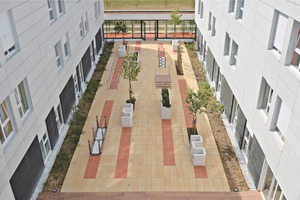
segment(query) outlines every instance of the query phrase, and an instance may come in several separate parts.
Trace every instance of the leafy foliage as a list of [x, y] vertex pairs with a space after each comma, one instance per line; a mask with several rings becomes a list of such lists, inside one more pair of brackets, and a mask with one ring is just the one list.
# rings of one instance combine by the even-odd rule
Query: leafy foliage
[[124, 36], [126, 32], [127, 34], [128, 30], [127, 26], [125, 22], [126, 21], [120, 20], [116, 22], [115, 25], [114, 30], [115, 28], [116, 33], [120, 33], [120, 31], [123, 35], [123, 45], [125, 42]]
[[120, 73], [123, 78], [128, 80], [129, 82], [129, 100], [132, 99], [133, 90], [132, 89], [131, 81], [136, 81], [138, 80], [137, 77], [140, 71], [140, 67], [137, 61], [137, 54], [129, 54], [127, 51], [127, 55], [124, 58], [123, 62], [122, 63], [121, 73]]
[[180, 19], [182, 15], [179, 10], [176, 10], [172, 11], [170, 18], [171, 16], [171, 18], [172, 19], [168, 20], [168, 24], [173, 25], [174, 25], [174, 29], [173, 36], [175, 40], [176, 26], [177, 25], [178, 25], [182, 23], [182, 20]]
[[73, 117], [72, 121], [63, 143], [54, 163], [44, 187], [43, 191], [51, 191], [54, 187], [59, 191], [62, 185], [71, 161], [74, 152], [78, 144], [81, 134], [83, 134], [82, 130], [85, 122], [87, 118], [88, 113], [97, 90], [100, 85], [101, 79], [110, 55], [112, 51], [114, 44], [113, 42], [109, 42], [104, 44], [103, 52], [98, 63], [93, 75], [89, 83], [85, 92], [78, 105], [74, 107], [73, 111], [76, 112]]
[[163, 87], [161, 93], [162, 97], [162, 101], [163, 107], [171, 108], [169, 107], [171, 107], [169, 94], [169, 90], [165, 87]]

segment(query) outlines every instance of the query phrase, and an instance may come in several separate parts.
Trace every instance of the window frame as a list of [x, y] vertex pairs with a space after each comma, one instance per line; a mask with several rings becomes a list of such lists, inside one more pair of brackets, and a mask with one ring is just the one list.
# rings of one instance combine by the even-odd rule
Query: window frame
[[[11, 117], [10, 115], [9, 104], [7, 99], [3, 100], [0, 105], [1, 106], [1, 110], [5, 112], [6, 118], [3, 122], [2, 120], [1, 113], [0, 111], [0, 134], [1, 134], [3, 138], [3, 142], [1, 139], [0, 141], [2, 145], [8, 144], [7, 143], [10, 139], [14, 133], [14, 129]], [[6, 126], [10, 126], [11, 130], [9, 133], [6, 133]]]
[[[41, 150], [44, 163], [46, 163], [46, 162], [49, 157], [49, 154], [50, 156], [52, 150], [51, 147], [49, 136], [47, 132], [47, 130], [42, 137], [40, 141], [40, 146]], [[49, 149], [47, 151], [46, 145], [47, 144]]]
[[57, 0], [58, 10], [59, 15], [62, 16], [65, 12], [65, 4], [64, 0]]
[[298, 22], [298, 28], [296, 28], [296, 34], [294, 42], [294, 46], [292, 54], [291, 63], [292, 66], [295, 67], [296, 70], [300, 72], [300, 22]]
[[58, 130], [59, 134], [60, 133], [64, 124], [63, 117], [62, 113], [61, 104], [59, 103], [55, 110], [55, 114], [56, 122]]
[[[48, 3], [47, 8], [48, 6], [48, 12], [50, 20], [51, 23], [55, 21], [57, 17], [56, 14], [55, 4], [53, 0], [47, 0], [47, 5]], [[53, 17], [51, 20], [51, 16], [50, 12], [52, 13]]]
[[[14, 94], [16, 101], [20, 116], [21, 119], [23, 120], [27, 115], [30, 111], [30, 107], [28, 95], [26, 89], [26, 88], [23, 81], [14, 89]], [[24, 91], [22, 92], [24, 93], [22, 96], [21, 87]], [[26, 106], [24, 102], [28, 102], [27, 103], [27, 108], [26, 110]], [[26, 100], [27, 101], [24, 101], [23, 96]]]
[[[60, 40], [55, 44], [54, 48], [55, 50], [56, 64], [58, 69], [62, 68], [63, 64], [64, 64], [63, 62], [63, 58], [61, 48], [61, 42]], [[58, 65], [58, 60], [60, 63], [60, 65]]]
[[214, 36], [216, 35], [216, 28], [215, 30], [216, 19], [213, 15], [212, 18], [212, 30], [211, 35]]
[[232, 13], [233, 14], [235, 10], [236, 0], [229, 0], [228, 11], [228, 13]]
[[263, 97], [262, 101], [261, 108], [265, 114], [267, 117], [269, 113], [271, 108], [272, 98], [273, 94], [273, 90], [266, 81], [265, 83], [265, 86], [263, 90], [264, 90], [263, 93]]

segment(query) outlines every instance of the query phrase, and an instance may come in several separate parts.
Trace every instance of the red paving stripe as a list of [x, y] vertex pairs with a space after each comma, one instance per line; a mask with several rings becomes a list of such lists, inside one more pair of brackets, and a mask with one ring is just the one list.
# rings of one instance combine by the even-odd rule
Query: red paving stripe
[[138, 41], [136, 42], [135, 51], [140, 51], [141, 47], [141, 41]]
[[195, 178], [208, 178], [207, 171], [206, 172], [206, 167], [202, 166], [195, 166], [194, 168]]
[[109, 122], [112, 109], [113, 106], [113, 102], [115, 101], [111, 100], [106, 100], [102, 111], [101, 117], [99, 122], [99, 126], [102, 126], [104, 118], [105, 115], [106, 118], [106, 124], [108, 127]]
[[178, 80], [180, 91], [184, 112], [186, 123], [187, 128], [192, 128], [193, 126], [192, 127], [193, 116], [189, 111], [188, 109], [185, 101], [187, 89], [186, 81], [184, 79], [180, 79]]
[[[86, 179], [90, 178], [88, 179], [96, 178], [96, 176], [100, 160], [100, 156], [90, 156], [87, 164], [84, 176], [85, 180]], [[102, 126], [104, 118], [105, 115], [107, 121], [106, 122], [107, 127], [108, 125], [112, 108], [113, 104], [113, 100], [106, 100], [104, 106], [102, 110], [101, 119], [100, 117], [99, 125]]]
[[174, 149], [173, 142], [172, 127], [171, 120], [162, 120], [162, 135], [163, 153], [163, 157], [164, 165], [167, 166], [175, 166], [175, 162]]
[[127, 178], [128, 163], [129, 157], [130, 146], [131, 138], [131, 128], [122, 128], [122, 130], [119, 147], [118, 155], [115, 173], [115, 178]]
[[118, 87], [118, 79], [120, 75], [120, 71], [122, 67], [122, 63], [124, 58], [123, 57], [119, 57], [121, 58], [118, 58], [114, 72], [112, 77], [111, 82], [109, 89], [117, 89]]
[[159, 52], [159, 57], [163, 57], [164, 55], [164, 47], [163, 43], [158, 43], [158, 52], [159, 50], [158, 54]]
[[100, 156], [90, 156], [88, 161], [84, 176], [84, 179], [92, 179], [96, 178], [96, 174], [97, 174], [98, 167], [100, 160]]

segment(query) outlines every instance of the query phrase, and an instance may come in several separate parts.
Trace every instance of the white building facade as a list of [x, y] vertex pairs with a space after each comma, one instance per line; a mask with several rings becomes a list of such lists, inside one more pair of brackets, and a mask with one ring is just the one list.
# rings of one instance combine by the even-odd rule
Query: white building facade
[[300, 20], [300, 0], [195, 0], [195, 21], [198, 27], [196, 39], [197, 43], [196, 47], [200, 54], [200, 58], [204, 63], [208, 78], [215, 89], [217, 98], [223, 103], [226, 116], [230, 124], [240, 148], [244, 155], [249, 171], [257, 189], [261, 191], [265, 199], [300, 199], [300, 153], [299, 149], [300, 145]]
[[104, 19], [103, 1], [97, 0], [29, 0], [11, 1], [0, 1], [0, 141], [0, 199], [30, 199], [50, 154], [56, 143], [60, 133], [70, 114], [72, 106], [78, 102], [80, 96], [86, 88], [86, 83], [90, 77], [101, 52], [103, 44], [103, 32], [102, 27]]

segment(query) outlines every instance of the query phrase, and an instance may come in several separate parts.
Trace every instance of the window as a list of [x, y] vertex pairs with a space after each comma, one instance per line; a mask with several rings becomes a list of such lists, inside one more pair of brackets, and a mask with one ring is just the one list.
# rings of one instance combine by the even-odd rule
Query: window
[[270, 109], [272, 100], [273, 90], [263, 78], [263, 86], [264, 84], [263, 93], [261, 107], [260, 107], [264, 112], [266, 115], [267, 116], [268, 116]]
[[8, 12], [4, 12], [0, 14], [0, 22], [1, 26], [0, 31], [0, 39], [2, 42], [3, 48], [3, 52], [6, 58], [8, 58], [16, 52], [16, 43], [17, 43], [15, 39], [13, 30], [10, 18], [10, 11]]
[[4, 144], [12, 134], [13, 133], [13, 129], [10, 117], [9, 115], [8, 106], [7, 100], [4, 100], [0, 105], [0, 139], [2, 144]]
[[78, 67], [79, 69], [79, 75], [80, 83], [83, 84], [84, 83], [84, 79], [83, 68], [81, 60]]
[[25, 114], [29, 111], [29, 108], [28, 97], [27, 97], [24, 85], [24, 84], [23, 80], [14, 91], [15, 99], [16, 99], [17, 105], [21, 119], [22, 119]]
[[275, 11], [273, 23], [272, 27], [271, 31], [272, 29], [270, 40], [270, 46], [269, 44], [270, 49], [274, 49], [275, 50], [281, 55], [283, 43], [284, 41], [285, 33], [288, 21], [288, 17], [282, 13]]
[[237, 59], [238, 50], [238, 46], [235, 41], [230, 38], [228, 33], [226, 33], [225, 37], [225, 41], [224, 54], [225, 56], [229, 56], [229, 64], [232, 65], [236, 65]]
[[294, 46], [295, 46], [293, 52], [291, 64], [299, 71], [300, 71], [300, 23], [298, 23], [298, 28], [296, 30], [296, 34]]
[[227, 56], [229, 55], [230, 46], [231, 40], [231, 38], [230, 38], [228, 33], [226, 31], [225, 40], [224, 55]]
[[201, 0], [198, 0], [198, 7], [197, 14], [200, 15], [201, 5]]
[[53, 0], [47, 0], [48, 10], [50, 21], [53, 22], [56, 18], [55, 5]]
[[58, 10], [60, 15], [63, 15], [61, 14], [65, 13], [65, 7], [64, 0], [58, 0]]
[[78, 96], [79, 92], [79, 87], [77, 77], [77, 73], [75, 73], [74, 77], [73, 75], [74, 85], [75, 92], [76, 98]]
[[230, 120], [234, 133], [236, 129], [237, 119], [238, 121], [238, 114], [239, 106], [235, 97], [234, 96], [232, 107], [231, 114], [231, 118]]
[[85, 35], [84, 28], [83, 20], [83, 17], [81, 17], [81, 20], [79, 24], [80, 34], [80, 35], [82, 39]]
[[70, 51], [69, 36], [67, 32], [65, 36], [63, 39], [64, 53], [65, 58], [66, 58], [67, 60], [70, 55]]
[[247, 127], [245, 127], [244, 133], [243, 137], [242, 148], [241, 148], [243, 153], [246, 160], [247, 162], [248, 160], [249, 154], [251, 147], [253, 138], [250, 133]]
[[240, 19], [241, 20], [243, 16], [244, 4], [244, 0], [238, 0], [237, 2], [237, 6], [235, 16], [236, 19]]
[[215, 26], [216, 20], [214, 16], [213, 15], [212, 22], [212, 31], [211, 35], [214, 36], [216, 35], [216, 31]]
[[232, 40], [231, 51], [230, 60], [229, 64], [232, 65], [236, 65], [237, 60], [238, 46], [234, 40]]
[[55, 51], [56, 59], [57, 67], [59, 68], [63, 65], [62, 60], [62, 55], [61, 46], [61, 42], [59, 41], [55, 46]]
[[64, 123], [63, 121], [63, 117], [60, 103], [57, 107], [56, 111], [55, 109], [55, 114], [57, 126], [59, 133]]
[[233, 13], [234, 12], [235, 4], [235, 0], [229, 0], [229, 6], [228, 11], [229, 13]]
[[268, 166], [267, 170], [264, 175], [263, 187], [259, 190], [261, 190], [265, 200], [285, 200], [287, 199], [284, 194], [270, 167]]
[[98, 19], [101, 14], [100, 3], [100, 2], [101, 1], [97, 0], [94, 4], [95, 18]]
[[64, 0], [58, 0], [58, 10], [60, 15], [62, 15], [65, 11], [65, 7]]
[[212, 26], [212, 18], [211, 20], [212, 16], [211, 12], [209, 12], [208, 26], [208, 30], [211, 30]]
[[288, 128], [289, 123], [291, 116], [291, 111], [281, 99], [280, 97], [277, 97], [274, 113], [273, 121], [271, 127], [271, 131], [276, 131], [281, 141], [284, 142]]
[[88, 15], [87, 11], [85, 14], [85, 20], [84, 25], [85, 29], [85, 33], [87, 33], [89, 30]]
[[204, 6], [202, 1], [200, 0], [199, 3], [198, 12], [198, 16], [199, 14], [200, 18], [203, 18], [203, 12]]
[[40, 144], [40, 146], [42, 154], [42, 155], [44, 162], [46, 161], [51, 150], [51, 148], [47, 132], [43, 135], [42, 141], [41, 139]]

